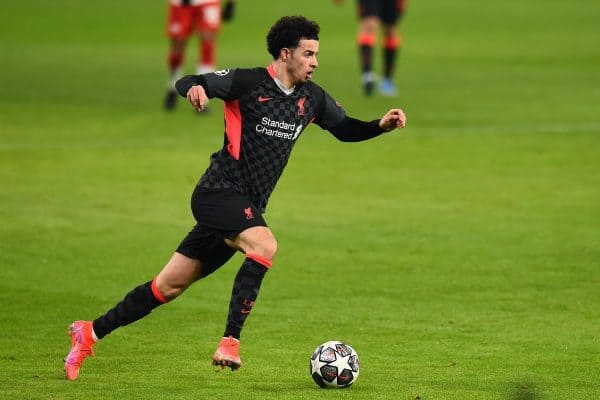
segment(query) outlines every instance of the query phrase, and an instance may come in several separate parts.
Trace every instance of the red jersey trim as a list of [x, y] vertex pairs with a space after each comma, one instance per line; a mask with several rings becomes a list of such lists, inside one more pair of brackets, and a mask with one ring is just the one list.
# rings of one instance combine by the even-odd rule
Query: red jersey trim
[[276, 72], [274, 68], [273, 64], [271, 64], [267, 67], [267, 71], [272, 78], [275, 78], [276, 76]]
[[225, 101], [225, 108], [224, 112], [225, 116], [225, 129], [229, 144], [227, 145], [227, 149], [230, 154], [235, 160], [239, 160], [240, 157], [242, 129], [241, 116], [238, 100]]

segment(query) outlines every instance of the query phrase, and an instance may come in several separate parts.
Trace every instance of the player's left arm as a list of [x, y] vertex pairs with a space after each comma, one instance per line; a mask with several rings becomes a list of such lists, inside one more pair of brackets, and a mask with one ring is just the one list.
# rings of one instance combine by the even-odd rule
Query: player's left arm
[[342, 106], [321, 88], [318, 88], [313, 90], [318, 100], [317, 114], [314, 122], [322, 128], [327, 130], [335, 136], [338, 140], [346, 142], [355, 142], [367, 140], [375, 137], [385, 132], [404, 127], [406, 123], [406, 117], [404, 113], [401, 109], [391, 109], [380, 119], [369, 121], [365, 121], [347, 116]]
[[345, 142], [357, 142], [367, 140], [376, 137], [385, 132], [385, 131], [379, 124], [380, 120], [364, 121], [347, 116], [345, 116], [339, 123], [327, 129], [331, 133], [339, 140]]
[[364, 121], [347, 116], [339, 123], [328, 129], [335, 137], [341, 141], [348, 142], [355, 142], [367, 140], [375, 137], [385, 132], [388, 132], [398, 128], [403, 128], [406, 123], [406, 118], [404, 112], [400, 109], [392, 109], [385, 114], [383, 118], [371, 121]]
[[383, 130], [387, 132], [391, 131], [395, 129], [404, 128], [406, 125], [406, 115], [402, 109], [390, 109], [379, 121], [379, 125]]

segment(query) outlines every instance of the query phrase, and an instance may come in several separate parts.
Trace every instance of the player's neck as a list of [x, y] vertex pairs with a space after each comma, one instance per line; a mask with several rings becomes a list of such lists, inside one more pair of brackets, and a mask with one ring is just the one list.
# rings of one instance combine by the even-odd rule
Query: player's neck
[[273, 69], [275, 72], [275, 77], [285, 88], [289, 90], [293, 90], [296, 85], [293, 81], [292, 76], [288, 73], [286, 64], [280, 60], [276, 60], [272, 62]]

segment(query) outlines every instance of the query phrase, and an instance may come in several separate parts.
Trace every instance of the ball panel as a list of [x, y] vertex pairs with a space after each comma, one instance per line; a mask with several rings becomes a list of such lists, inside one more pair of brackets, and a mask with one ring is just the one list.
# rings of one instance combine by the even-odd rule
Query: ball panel
[[316, 360], [320, 353], [323, 347], [324, 346], [318, 346], [313, 353], [311, 357], [311, 360]]
[[328, 348], [322, 349], [322, 350], [319, 357], [319, 361], [327, 363], [332, 362], [336, 360], [336, 354], [335, 350], [330, 347], [326, 347]]
[[339, 373], [337, 378], [337, 382], [339, 386], [347, 386], [353, 383], [354, 379], [354, 377], [353, 372], [349, 369], [345, 369], [340, 373]]
[[319, 371], [322, 377], [326, 382], [330, 382], [330, 383], [334, 381], [338, 375], [338, 371], [337, 367], [327, 364], [320, 367]]
[[348, 365], [351, 367], [352, 371], [358, 373], [359, 371], [359, 360], [356, 354], [352, 355], [351, 355], [348, 360]]
[[335, 345], [335, 348], [338, 354], [339, 354], [343, 357], [350, 356], [348, 355], [352, 354], [352, 349], [348, 346], [342, 343], [339, 343]]
[[312, 377], [315, 382], [318, 386], [322, 388], [326, 388], [327, 386], [323, 379], [319, 374], [318, 372], [313, 372], [312, 375]]

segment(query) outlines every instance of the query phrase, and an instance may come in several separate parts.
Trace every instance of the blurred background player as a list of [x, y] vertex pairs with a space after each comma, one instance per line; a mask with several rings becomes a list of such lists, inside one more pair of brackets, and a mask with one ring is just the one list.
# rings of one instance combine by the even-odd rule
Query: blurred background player
[[[383, 76], [379, 86], [380, 93], [385, 96], [395, 96], [397, 92], [393, 77], [397, 56], [402, 43], [401, 33], [397, 32], [396, 27], [404, 12], [407, 0], [357, 0], [360, 23], [357, 37], [362, 75], [362, 82], [365, 94], [369, 96], [373, 93], [376, 83], [376, 77], [373, 71], [373, 53], [377, 40], [379, 26], [383, 27]], [[336, 4], [341, 4], [344, 0], [334, 0]]]
[[198, 61], [196, 73], [202, 74], [214, 71], [216, 64], [216, 39], [221, 26], [221, 21], [230, 21], [233, 17], [235, 4], [233, 0], [225, 1], [222, 6], [220, 0], [169, 0], [169, 6], [167, 26], [167, 35], [170, 40], [168, 56], [169, 82], [164, 104], [167, 110], [174, 109], [178, 95], [175, 89], [175, 82], [182, 77], [182, 68], [187, 42], [190, 36], [197, 32], [199, 36], [199, 48]]

